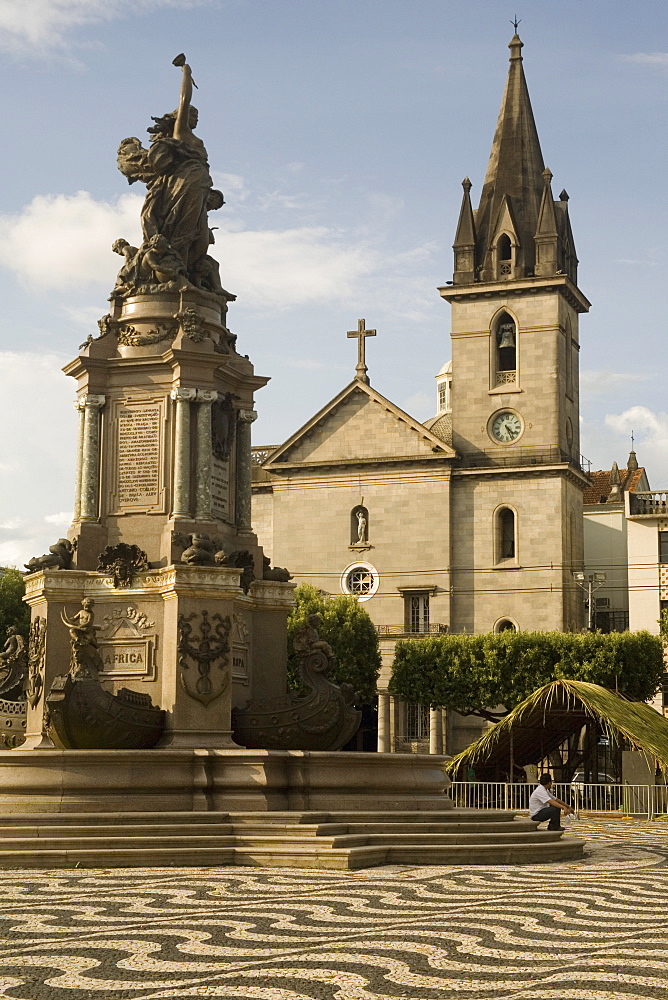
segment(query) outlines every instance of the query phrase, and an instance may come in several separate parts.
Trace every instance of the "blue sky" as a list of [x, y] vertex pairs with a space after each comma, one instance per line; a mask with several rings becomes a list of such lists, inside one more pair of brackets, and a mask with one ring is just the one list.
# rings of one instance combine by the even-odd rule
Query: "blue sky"
[[345, 336], [362, 316], [379, 334], [366, 344], [373, 386], [421, 420], [434, 413], [434, 375], [449, 356], [449, 311], [435, 290], [452, 276], [452, 244], [464, 175], [469, 175], [479, 196], [504, 83], [514, 13], [520, 18], [525, 68], [545, 161], [554, 174], [553, 190], [567, 189], [580, 266], [580, 286], [594, 306], [581, 325], [582, 449], [597, 469], [626, 460], [632, 428], [653, 488], [668, 487], [668, 407], [665, 401], [666, 139], [668, 87], [668, 6], [664, 0], [528, 0], [516, 6], [497, 0], [217, 0], [187, 3], [158, 0], [0, 0], [0, 78], [4, 140], [0, 171], [0, 360], [4, 376], [0, 393], [0, 562], [21, 563], [66, 531], [71, 508], [74, 453], [74, 384], [59, 372], [102, 316], [119, 262], [108, 247], [115, 237], [137, 238], [141, 194], [116, 169], [116, 147], [128, 135], [144, 136], [151, 117], [175, 106], [179, 80], [170, 59], [185, 50], [199, 86], [200, 132], [227, 204], [215, 217], [223, 284], [239, 296], [229, 315], [240, 348], [272, 382], [258, 394], [255, 444], [279, 444], [330, 398], [354, 375], [356, 345]]

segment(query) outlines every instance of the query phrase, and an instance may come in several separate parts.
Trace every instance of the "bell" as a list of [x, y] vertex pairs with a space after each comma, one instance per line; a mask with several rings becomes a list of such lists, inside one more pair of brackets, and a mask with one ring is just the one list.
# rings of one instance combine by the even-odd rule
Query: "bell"
[[510, 323], [501, 325], [498, 334], [498, 345], [499, 349], [506, 348], [515, 348], [516, 344], [515, 337], [515, 332], [514, 325]]

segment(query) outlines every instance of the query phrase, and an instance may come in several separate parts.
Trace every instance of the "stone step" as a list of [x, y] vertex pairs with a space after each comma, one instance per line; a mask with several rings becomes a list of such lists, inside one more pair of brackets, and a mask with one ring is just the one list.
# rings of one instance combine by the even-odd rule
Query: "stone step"
[[9, 839], [32, 839], [45, 840], [59, 837], [101, 839], [109, 837], [181, 837], [190, 838], [194, 836], [217, 837], [233, 836], [233, 827], [230, 823], [192, 824], [173, 823], [153, 824], [146, 823], [142, 824], [63, 824], [59, 823], [50, 825], [33, 825], [27, 822], [25, 826], [14, 825], [7, 827], [0, 827], [0, 845], [6, 846]]
[[446, 847], [437, 845], [395, 847], [364, 846], [342, 850], [334, 848], [330, 850], [316, 849], [306, 845], [293, 851], [283, 848], [237, 848], [235, 852], [235, 864], [248, 866], [318, 868], [351, 870], [387, 864], [410, 865], [459, 865], [540, 864], [582, 858], [583, 841], [573, 840], [558, 840], [547, 843], [501, 844], [468, 845], [454, 844]]
[[333, 837], [319, 836], [313, 840], [287, 834], [277, 835], [255, 835], [237, 834], [235, 838], [236, 847], [283, 845], [297, 845], [304, 843], [320, 847], [328, 845], [334, 848], [365, 846], [398, 846], [413, 845], [418, 846], [462, 844], [467, 845], [515, 843], [530, 843], [547, 842], [560, 839], [561, 833], [554, 831], [534, 831], [487, 834], [483, 832], [464, 834], [424, 834], [418, 831], [408, 834], [361, 834], [353, 832]]
[[400, 834], [413, 832], [418, 829], [421, 834], [428, 833], [452, 835], [456, 833], [509, 833], [509, 828], [514, 832], [533, 832], [537, 825], [529, 819], [517, 819], [510, 823], [506, 822], [496, 823], [489, 822], [483, 823], [468, 822], [456, 823], [434, 823], [416, 824], [385, 822], [365, 823], [351, 823], [293, 824], [268, 822], [260, 823], [233, 823], [234, 830], [245, 836], [265, 835], [269, 834], [279, 836], [284, 833], [293, 836], [335, 836], [340, 834], [351, 833], [370, 835], [376, 833]]
[[5, 813], [0, 816], [0, 824], [3, 828], [12, 825], [111, 825], [124, 826], [130, 824], [143, 824], [158, 825], [175, 822], [182, 825], [230, 823], [229, 812], [203, 811], [192, 812], [178, 811], [152, 812], [105, 812], [41, 813], [37, 812]]
[[291, 825], [297, 823], [302, 824], [376, 822], [389, 822], [419, 824], [426, 822], [437, 823], [449, 823], [466, 821], [483, 822], [514, 822], [516, 812], [508, 810], [476, 809], [453, 809], [438, 811], [427, 810], [423, 811], [389, 811], [380, 809], [373, 811], [294, 812], [286, 811], [275, 811], [263, 813], [256, 811], [241, 812], [237, 811], [228, 814], [229, 821], [236, 823], [255, 822], [283, 822]]
[[5, 853], [26, 848], [60, 851], [69, 851], [73, 849], [91, 850], [98, 849], [102, 851], [119, 849], [145, 851], [154, 847], [177, 850], [196, 848], [234, 848], [236, 838], [232, 836], [178, 835], [147, 836], [119, 835], [98, 836], [58, 835], [43, 839], [43, 849], [39, 843], [30, 843], [24, 838], [4, 838], [0, 845], [0, 852]]
[[582, 856], [582, 841], [561, 839], [561, 832], [538, 831], [532, 821], [516, 818], [512, 812], [452, 810], [445, 812], [337, 812], [149, 813], [11, 814], [0, 818], [0, 868], [126, 867], [248, 865], [275, 867], [328, 868], [347, 870], [385, 864], [480, 864], [539, 863]]

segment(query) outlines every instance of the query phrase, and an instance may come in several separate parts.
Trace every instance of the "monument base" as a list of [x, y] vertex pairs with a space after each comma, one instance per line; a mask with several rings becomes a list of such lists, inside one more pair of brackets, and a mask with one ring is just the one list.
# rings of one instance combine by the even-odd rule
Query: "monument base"
[[155, 750], [67, 750], [0, 751], [0, 809], [2, 813], [43, 814], [135, 812], [359, 810], [441, 810], [453, 807], [446, 793], [450, 783], [443, 766], [447, 758], [433, 755], [247, 750], [172, 749], [168, 747]]
[[350, 870], [379, 865], [539, 864], [582, 857], [583, 841], [562, 838], [561, 831], [538, 831], [536, 823], [502, 810], [454, 810], [447, 794], [449, 782], [444, 770], [446, 756], [251, 750], [165, 749], [137, 751], [0, 751], [0, 809], [0, 868], [23, 869], [250, 865], [268, 868], [313, 868]]

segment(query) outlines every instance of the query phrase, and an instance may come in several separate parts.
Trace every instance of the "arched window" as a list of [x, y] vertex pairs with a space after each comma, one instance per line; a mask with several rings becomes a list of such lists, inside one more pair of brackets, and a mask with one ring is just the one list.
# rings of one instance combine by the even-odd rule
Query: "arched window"
[[499, 238], [497, 244], [497, 274], [498, 278], [510, 276], [512, 274], [513, 260], [513, 247], [509, 236], [504, 233]]
[[359, 505], [352, 509], [350, 517], [350, 544], [354, 546], [367, 546], [369, 537], [369, 514], [368, 510], [365, 506]]
[[516, 515], [512, 508], [504, 506], [497, 510], [495, 516], [495, 562], [499, 563], [509, 560], [515, 560], [517, 556]]
[[510, 631], [517, 632], [518, 630], [516, 625], [510, 618], [503, 618], [495, 623], [494, 630], [496, 634], [506, 631]]
[[503, 313], [497, 322], [494, 341], [495, 377], [492, 382], [498, 386], [509, 383], [515, 383], [517, 379], [517, 335], [516, 324], [507, 313]]
[[569, 398], [573, 398], [573, 350], [572, 329], [570, 319], [567, 317], [565, 332], [565, 390], [566, 394]]
[[499, 260], [512, 260], [512, 246], [509, 235], [503, 233], [498, 242], [498, 248]]

